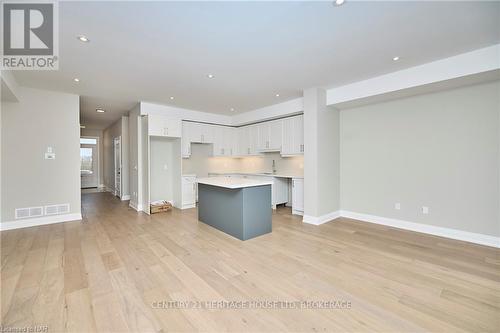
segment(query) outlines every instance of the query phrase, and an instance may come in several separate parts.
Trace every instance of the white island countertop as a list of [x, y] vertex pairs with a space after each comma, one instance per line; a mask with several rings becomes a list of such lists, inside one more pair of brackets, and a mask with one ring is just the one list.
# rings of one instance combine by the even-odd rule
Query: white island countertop
[[215, 186], [232, 189], [235, 189], [251, 187], [267, 185], [272, 185], [273, 183], [270, 179], [269, 181], [265, 180], [257, 180], [239, 177], [209, 177], [205, 178], [201, 178], [197, 179], [197, 183]]
[[274, 173], [270, 172], [260, 172], [262, 173], [257, 172], [253, 173], [245, 172], [226, 172], [222, 173], [214, 172], [210, 172], [209, 175], [224, 176], [263, 176], [267, 177], [286, 178], [296, 178], [301, 179], [305, 177], [303, 175], [293, 174]]

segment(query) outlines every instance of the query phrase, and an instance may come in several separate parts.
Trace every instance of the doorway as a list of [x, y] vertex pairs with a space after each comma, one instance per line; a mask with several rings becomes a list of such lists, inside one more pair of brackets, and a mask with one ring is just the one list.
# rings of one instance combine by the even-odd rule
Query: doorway
[[80, 137], [80, 153], [81, 187], [83, 189], [94, 188], [98, 188], [99, 174], [99, 137]]

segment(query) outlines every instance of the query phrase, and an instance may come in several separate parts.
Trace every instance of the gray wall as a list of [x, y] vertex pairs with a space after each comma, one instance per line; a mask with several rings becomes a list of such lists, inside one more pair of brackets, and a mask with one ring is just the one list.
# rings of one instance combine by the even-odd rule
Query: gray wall
[[[403, 99], [341, 111], [341, 208], [348, 211], [398, 219], [425, 224], [496, 236], [500, 236], [499, 179], [499, 140], [500, 82], [490, 83]], [[431, 212], [425, 216], [421, 211], [421, 206], [428, 206]], [[394, 210], [395, 202], [401, 203], [401, 210]]]
[[122, 119], [120, 119], [107, 128], [103, 131], [104, 141], [104, 184], [109, 190], [114, 190], [115, 186], [114, 171], [114, 138], [118, 137], [122, 135]]
[[98, 156], [99, 160], [99, 176], [98, 185], [100, 186], [104, 186], [104, 159], [103, 154], [104, 156], [103, 140], [104, 142], [103, 135], [103, 130], [93, 129], [86, 129], [86, 128], [80, 130], [80, 135], [83, 137], [87, 136], [92, 137], [98, 137], [99, 139], [99, 143], [98, 148], [99, 152]]
[[[34, 89], [19, 88], [19, 103], [2, 103], [2, 134], [1, 144], [2, 182], [1, 192], [2, 206], [1, 218], [2, 222], [14, 221], [15, 208], [70, 203], [70, 213], [80, 213], [80, 167], [79, 140], [80, 136], [79, 119], [79, 96], [75, 95]], [[56, 160], [44, 160], [44, 154], [49, 146], [54, 148], [56, 155]]]
[[122, 178], [122, 196], [129, 196], [129, 127], [129, 118], [126, 116], [122, 116], [121, 118], [103, 131], [104, 161], [103, 165], [104, 183], [108, 189], [114, 190], [115, 186], [114, 169], [114, 139], [121, 136]]

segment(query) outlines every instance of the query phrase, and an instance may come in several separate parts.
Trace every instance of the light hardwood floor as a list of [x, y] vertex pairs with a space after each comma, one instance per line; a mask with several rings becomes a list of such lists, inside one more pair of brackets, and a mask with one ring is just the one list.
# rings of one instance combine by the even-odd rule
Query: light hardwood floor
[[[23, 327], [47, 324], [49, 331], [100, 332], [150, 331], [273, 332], [277, 331], [412, 332], [426, 331], [447, 332], [500, 332], [500, 252], [496, 249], [345, 219], [318, 226], [304, 224], [287, 209], [279, 209], [273, 216], [273, 233], [242, 242], [197, 221], [196, 209], [158, 214], [150, 217], [132, 210], [107, 192], [82, 195], [84, 216], [83, 222], [73, 222], [1, 232], [1, 310], [3, 327]], [[350, 301], [350, 308], [324, 309], [158, 309], [151, 306], [155, 301], [188, 301]]]

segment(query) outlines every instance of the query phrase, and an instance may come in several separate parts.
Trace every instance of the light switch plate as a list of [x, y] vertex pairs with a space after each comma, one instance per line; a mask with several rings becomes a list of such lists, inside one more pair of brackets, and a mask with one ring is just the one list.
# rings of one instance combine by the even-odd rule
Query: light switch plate
[[429, 214], [429, 207], [425, 206], [423, 206], [422, 209], [422, 213], [425, 214]]
[[45, 152], [45, 159], [49, 159], [52, 160], [56, 158], [56, 157], [55, 153], [51, 153], [47, 152], [46, 154]]
[[399, 203], [395, 203], [394, 209], [395, 208], [396, 210], [400, 210], [401, 208], [401, 204]]

